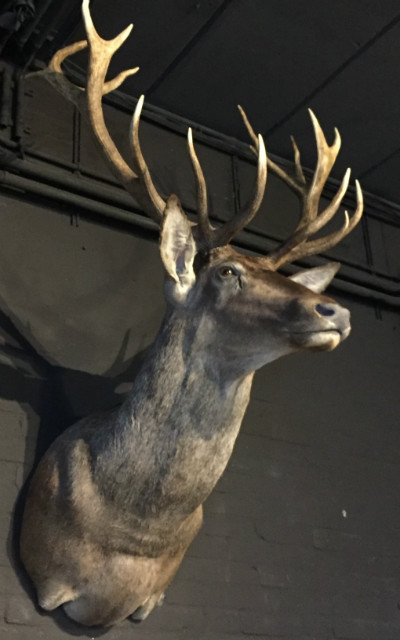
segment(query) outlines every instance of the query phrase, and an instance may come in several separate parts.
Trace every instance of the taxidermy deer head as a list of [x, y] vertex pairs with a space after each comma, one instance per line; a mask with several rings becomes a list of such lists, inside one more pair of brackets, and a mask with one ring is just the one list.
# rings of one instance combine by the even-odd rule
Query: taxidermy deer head
[[[78, 107], [89, 121], [112, 172], [161, 228], [160, 252], [166, 275], [167, 312], [159, 332], [126, 401], [118, 409], [81, 420], [61, 435], [42, 459], [33, 478], [25, 510], [21, 541], [21, 557], [36, 587], [40, 606], [49, 611], [61, 605], [69, 617], [85, 625], [112, 625], [129, 616], [142, 621], [162, 599], [202, 521], [202, 506], [227, 464], [247, 406], [254, 370], [275, 359], [298, 350], [333, 350], [350, 332], [349, 311], [322, 294], [340, 266], [335, 262], [286, 277], [276, 272], [283, 264], [330, 249], [354, 228], [362, 216], [362, 193], [356, 182], [357, 208], [351, 219], [347, 214], [340, 230], [314, 238], [337, 212], [348, 187], [350, 170], [346, 173], [336, 195], [323, 211], [319, 211], [320, 196], [340, 148], [339, 132], [329, 147], [315, 116], [310, 111], [318, 152], [317, 165], [310, 183], [302, 170], [298, 148], [293, 141], [295, 164], [294, 176], [267, 159], [262, 137], [255, 134], [242, 110], [257, 159], [257, 174], [252, 197], [246, 207], [225, 224], [215, 228], [209, 219], [206, 183], [188, 130], [188, 148], [197, 184], [197, 225], [188, 221], [175, 194], [165, 200], [155, 188], [141, 150], [138, 127], [144, 98], [139, 99], [131, 125], [132, 167], [122, 158], [107, 130], [102, 111], [102, 97], [119, 86], [136, 68], [121, 73], [111, 81], [104, 80], [111, 58], [131, 32], [131, 26], [113, 40], [104, 42], [94, 29], [87, 0], [82, 2], [87, 38], [58, 52], [42, 75]], [[234, 237], [254, 216], [262, 203], [268, 167], [301, 198], [301, 217], [291, 236], [265, 257], [248, 257], [229, 246]], [[61, 64], [67, 56], [89, 46], [89, 66], [86, 89], [71, 84], [62, 73]]]

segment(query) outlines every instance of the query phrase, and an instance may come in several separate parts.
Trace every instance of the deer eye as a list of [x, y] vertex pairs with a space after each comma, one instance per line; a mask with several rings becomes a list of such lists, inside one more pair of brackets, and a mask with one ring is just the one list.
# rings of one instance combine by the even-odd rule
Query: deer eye
[[236, 275], [234, 270], [230, 267], [225, 266], [221, 268], [220, 267], [219, 273], [222, 277], [227, 278]]

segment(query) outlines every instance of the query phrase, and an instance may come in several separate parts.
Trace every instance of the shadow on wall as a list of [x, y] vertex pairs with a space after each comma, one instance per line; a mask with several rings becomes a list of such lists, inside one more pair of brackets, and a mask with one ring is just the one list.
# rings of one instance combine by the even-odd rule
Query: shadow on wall
[[[44, 613], [36, 606], [36, 596], [32, 585], [20, 561], [18, 549], [22, 516], [31, 476], [39, 461], [49, 446], [66, 428], [85, 415], [98, 411], [107, 410], [122, 402], [142, 362], [145, 351], [124, 362], [129, 333], [125, 337], [115, 362], [103, 376], [52, 366], [34, 350], [27, 336], [21, 334], [4, 311], [0, 311], [0, 334], [7, 337], [0, 346], [0, 351], [5, 362], [0, 362], [0, 399], [16, 402], [26, 417], [25, 450], [21, 452], [23, 483], [16, 502], [8, 533], [7, 550], [10, 562], [29, 598], [35, 603], [38, 613]], [[92, 628], [86, 633], [85, 628], [72, 622], [60, 610], [53, 612], [54, 621], [63, 629], [73, 635], [87, 635], [91, 637], [102, 635], [105, 631]]]

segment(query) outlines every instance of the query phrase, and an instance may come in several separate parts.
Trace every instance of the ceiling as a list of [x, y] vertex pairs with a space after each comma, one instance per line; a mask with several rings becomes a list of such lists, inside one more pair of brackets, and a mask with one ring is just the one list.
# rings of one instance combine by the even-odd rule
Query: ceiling
[[[211, 0], [93, 0], [91, 6], [94, 23], [102, 37], [111, 38], [131, 22], [135, 23], [134, 32], [118, 53], [111, 67], [113, 73], [139, 64], [141, 72], [124, 82], [123, 90], [133, 97], [145, 93], [149, 103], [231, 136], [247, 141], [246, 133], [236, 108], [238, 102], [244, 106], [255, 129], [263, 133], [269, 150], [283, 158], [291, 158], [290, 134], [295, 135], [305, 166], [312, 166], [316, 157], [307, 106], [315, 111], [329, 140], [333, 140], [333, 127], [338, 126], [344, 145], [332, 175], [339, 178], [348, 165], [366, 190], [400, 206], [400, 125], [400, 84], [398, 80], [400, 56], [400, 3], [396, 0]], [[79, 0], [65, 4], [47, 0], [35, 0], [40, 15], [31, 33], [36, 39], [35, 55], [45, 57], [54, 48], [83, 37], [79, 14]], [[77, 65], [85, 65], [84, 57], [77, 56]], [[26, 5], [36, 5], [34, 0], [19, 0]]]

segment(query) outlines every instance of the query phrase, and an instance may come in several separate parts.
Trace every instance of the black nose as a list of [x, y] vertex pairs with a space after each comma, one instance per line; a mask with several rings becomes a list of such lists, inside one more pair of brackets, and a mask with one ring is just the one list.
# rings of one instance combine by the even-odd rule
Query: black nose
[[336, 330], [341, 334], [344, 339], [350, 332], [351, 325], [350, 324], [350, 312], [339, 304], [328, 300], [321, 303], [316, 304], [314, 308], [315, 313], [320, 317], [320, 322], [323, 327], [328, 327], [322, 330]]
[[326, 304], [317, 304], [315, 308], [316, 311], [319, 315], [324, 316], [331, 316], [335, 315], [339, 307], [335, 304], [330, 304], [324, 303]]

